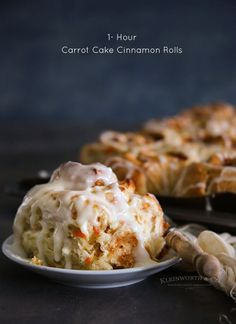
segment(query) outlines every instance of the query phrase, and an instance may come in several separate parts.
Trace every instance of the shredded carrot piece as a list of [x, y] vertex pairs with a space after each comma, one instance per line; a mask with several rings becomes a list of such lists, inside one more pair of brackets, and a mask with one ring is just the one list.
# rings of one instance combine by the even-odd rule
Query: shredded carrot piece
[[87, 257], [84, 261], [84, 263], [89, 264], [92, 262], [92, 258], [91, 257]]
[[166, 230], [171, 226], [166, 222], [165, 221], [163, 225], [165, 230]]
[[83, 232], [82, 233], [80, 229], [74, 229], [72, 233], [73, 236], [75, 237], [86, 238], [86, 236]]
[[98, 228], [94, 226], [93, 225], [93, 230], [95, 235], [98, 236], [100, 231], [99, 232], [99, 228]]

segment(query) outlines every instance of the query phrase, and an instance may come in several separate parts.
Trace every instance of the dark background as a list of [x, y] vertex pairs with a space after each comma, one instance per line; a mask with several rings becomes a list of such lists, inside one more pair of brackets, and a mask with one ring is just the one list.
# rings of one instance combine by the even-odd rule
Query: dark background
[[[236, 4], [235, 0], [169, 1], [94, 1], [32, 1], [6, 0], [0, 3], [0, 245], [11, 232], [14, 215], [22, 199], [6, 195], [6, 188], [15, 188], [20, 179], [35, 175], [39, 169], [53, 170], [61, 163], [68, 160], [77, 160], [79, 148], [85, 143], [95, 139], [101, 131], [108, 128], [123, 129], [135, 129], [146, 119], [156, 116], [170, 115], [188, 106], [220, 100], [236, 104], [236, 44], [235, 40], [236, 22]], [[126, 323], [196, 324], [201, 323], [235, 323], [236, 313], [235, 303], [222, 293], [206, 285], [198, 287], [196, 282], [187, 281], [187, 285], [173, 286], [161, 285], [161, 278], [184, 275], [171, 268], [137, 285], [123, 288], [99, 291], [65, 287], [28, 272], [11, 262], [0, 252], [0, 323], [7, 323]], [[60, 51], [62, 45], [77, 47], [89, 45], [107, 45], [106, 33], [137, 34], [136, 46], [153, 47], [165, 45], [183, 47], [183, 55], [85, 55], [63, 55]]]
[[[169, 1], [57, 1], [18, 1], [6, 0], [1, 2], [0, 24], [1, 50], [0, 54], [1, 70], [0, 105], [0, 119], [6, 121], [69, 121], [91, 124], [95, 121], [109, 127], [115, 127], [119, 122], [122, 128], [136, 127], [146, 119], [155, 116], [172, 114], [181, 109], [192, 105], [221, 100], [236, 103], [235, 87], [236, 83], [236, 44], [235, 40], [236, 22], [236, 4], [235, 0]], [[183, 55], [63, 55], [60, 48], [64, 45], [79, 47], [89, 45], [108, 45], [106, 38], [107, 33], [137, 34], [137, 40], [133, 45], [143, 47], [153, 47], [165, 45], [183, 47]]]

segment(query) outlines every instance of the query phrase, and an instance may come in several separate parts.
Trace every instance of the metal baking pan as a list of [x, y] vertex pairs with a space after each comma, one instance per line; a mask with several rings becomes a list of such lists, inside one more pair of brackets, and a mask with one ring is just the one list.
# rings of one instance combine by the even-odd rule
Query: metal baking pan
[[[212, 207], [213, 210], [221, 211], [226, 212], [232, 213], [236, 214], [236, 193], [219, 193], [210, 197], [210, 203]], [[235, 214], [235, 219], [236, 217], [236, 215]]]
[[163, 207], [167, 206], [172, 206], [177, 208], [190, 209], [202, 210], [204, 211], [211, 210], [230, 213], [236, 213], [236, 193], [219, 193], [209, 196], [199, 197], [195, 197], [181, 198], [164, 196], [158, 195], [157, 198]]
[[196, 209], [205, 210], [207, 209], [207, 202], [208, 204], [206, 197], [195, 197], [183, 198], [167, 196], [158, 195], [156, 196], [162, 207], [163, 206], [171, 206], [183, 208], [188, 208], [186, 209], [192, 208]]
[[220, 233], [224, 232], [228, 232], [232, 234], [236, 234], [236, 219], [235, 214], [231, 213], [216, 211], [207, 211], [194, 209], [190, 209], [173, 207], [164, 207], [163, 209], [166, 214], [173, 220], [178, 224], [187, 223], [197, 223], [205, 226], [208, 228]]

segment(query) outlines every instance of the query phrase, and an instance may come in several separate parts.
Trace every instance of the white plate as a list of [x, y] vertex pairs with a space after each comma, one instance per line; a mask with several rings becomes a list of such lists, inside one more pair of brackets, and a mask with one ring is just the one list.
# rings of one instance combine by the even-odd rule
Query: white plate
[[179, 262], [181, 258], [175, 257], [146, 267], [136, 267], [127, 269], [107, 270], [71, 270], [51, 267], [34, 265], [28, 259], [21, 256], [14, 251], [12, 243], [13, 243], [13, 235], [12, 235], [6, 239], [2, 245], [2, 250], [6, 257], [19, 264], [31, 270], [47, 277], [59, 283], [60, 283], [72, 286], [87, 288], [108, 288], [119, 287], [133, 284], [141, 281], [145, 279], [149, 276], [159, 272]]

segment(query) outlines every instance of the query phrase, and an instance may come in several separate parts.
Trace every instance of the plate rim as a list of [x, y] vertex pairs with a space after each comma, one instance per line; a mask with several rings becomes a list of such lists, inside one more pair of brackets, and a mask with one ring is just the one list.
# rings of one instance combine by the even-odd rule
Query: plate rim
[[1, 246], [2, 253], [9, 259], [14, 262], [23, 266], [38, 270], [53, 272], [70, 274], [73, 275], [99, 275], [103, 276], [106, 275], [127, 274], [134, 273], [138, 273], [151, 270], [158, 268], [163, 265], [164, 266], [168, 265], [170, 267], [180, 262], [181, 258], [179, 256], [175, 256], [171, 258], [157, 263], [158, 264], [147, 266], [137, 267], [121, 269], [103, 270], [88, 270], [70, 269], [60, 268], [45, 266], [40, 266], [30, 263], [30, 261], [16, 254], [10, 250], [13, 240], [14, 235], [12, 234], [6, 238], [3, 242]]

